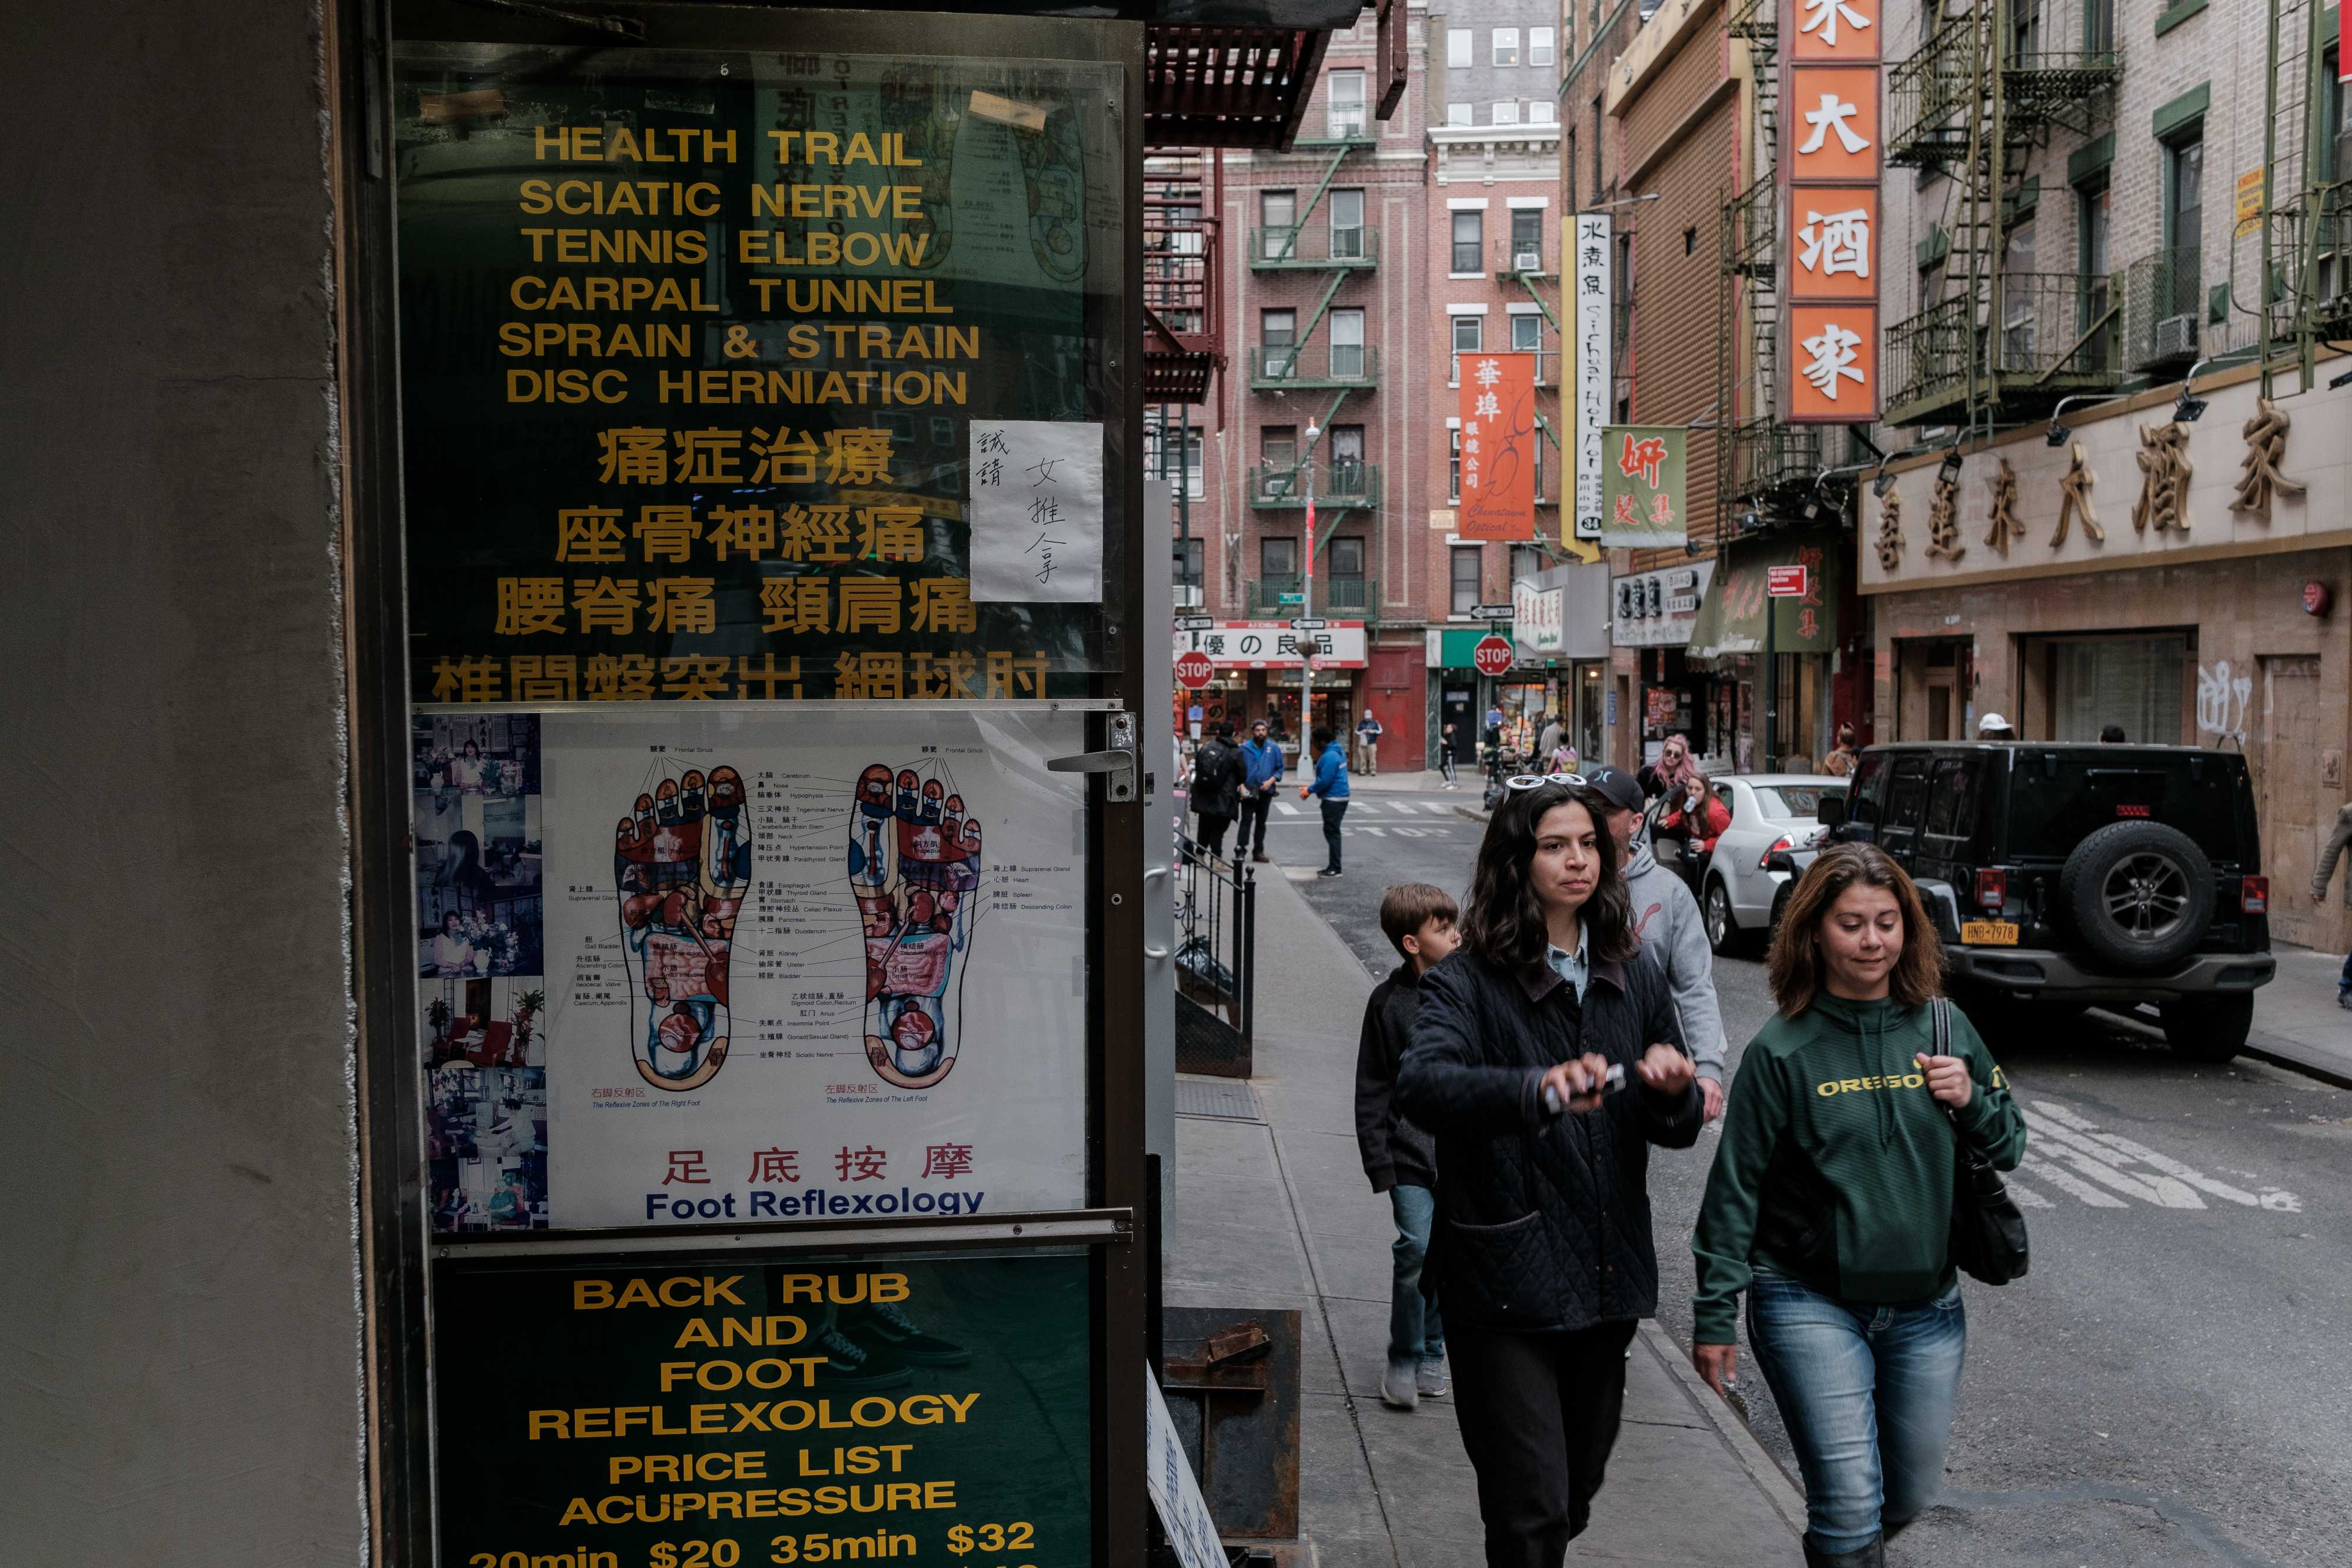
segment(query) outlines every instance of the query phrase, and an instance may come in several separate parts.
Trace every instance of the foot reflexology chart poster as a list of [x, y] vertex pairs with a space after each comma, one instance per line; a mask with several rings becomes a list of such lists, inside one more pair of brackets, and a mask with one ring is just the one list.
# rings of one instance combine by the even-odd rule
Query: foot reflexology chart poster
[[1046, 758], [1085, 748], [1077, 716], [923, 709], [760, 716], [661, 714], [633, 725], [605, 714], [543, 718], [548, 857], [549, 1191], [555, 1228], [1023, 1210], [1081, 1206], [1085, 1200], [1083, 775], [1048, 773]]

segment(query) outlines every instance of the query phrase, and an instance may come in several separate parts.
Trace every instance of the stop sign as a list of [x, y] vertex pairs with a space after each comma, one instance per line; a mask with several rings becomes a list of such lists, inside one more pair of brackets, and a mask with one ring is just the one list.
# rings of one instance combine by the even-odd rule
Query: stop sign
[[1187, 689], [1199, 690], [1208, 685], [1214, 677], [1214, 665], [1207, 654], [1198, 650], [1191, 650], [1178, 657], [1174, 665], [1175, 678]]
[[1492, 677], [1500, 676], [1507, 673], [1514, 664], [1515, 656], [1512, 643], [1497, 635], [1488, 634], [1476, 643], [1473, 652], [1473, 664], [1478, 673]]

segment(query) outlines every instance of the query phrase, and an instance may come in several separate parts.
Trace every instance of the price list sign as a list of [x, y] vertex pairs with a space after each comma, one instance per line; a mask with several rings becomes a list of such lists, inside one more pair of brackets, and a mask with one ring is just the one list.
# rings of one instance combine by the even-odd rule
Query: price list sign
[[440, 1562], [467, 1568], [713, 1568], [905, 1559], [982, 1568], [1076, 1568], [1093, 1560], [1087, 1260], [1067, 1253], [824, 1261], [736, 1252], [645, 1268], [562, 1262], [457, 1264], [438, 1283], [436, 1370], [445, 1416], [437, 1437]]

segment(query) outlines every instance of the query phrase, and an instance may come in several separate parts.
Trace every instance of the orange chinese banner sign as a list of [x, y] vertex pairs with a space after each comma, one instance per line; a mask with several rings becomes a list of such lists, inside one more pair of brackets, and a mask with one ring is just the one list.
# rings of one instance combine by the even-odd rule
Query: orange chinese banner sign
[[1780, 401], [1784, 422], [1870, 423], [1882, 410], [1877, 302], [1884, 91], [1880, 71], [1883, 0], [1782, 0], [1781, 35], [1790, 40], [1785, 89], [1788, 154], [1783, 277], [1787, 281], [1785, 358], [1790, 368]]
[[1456, 535], [1464, 539], [1516, 541], [1534, 538], [1538, 444], [1544, 438], [1536, 427], [1534, 355], [1527, 351], [1462, 355], [1460, 377], [1461, 496], [1456, 522]]

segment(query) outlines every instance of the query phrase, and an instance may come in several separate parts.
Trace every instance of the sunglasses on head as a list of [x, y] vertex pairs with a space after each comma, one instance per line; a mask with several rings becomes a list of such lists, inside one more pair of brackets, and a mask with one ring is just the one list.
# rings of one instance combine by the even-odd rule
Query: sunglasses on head
[[1541, 775], [1528, 774], [1510, 777], [1506, 780], [1507, 788], [1512, 790], [1522, 790], [1537, 788], [1546, 784], [1581, 785], [1587, 781], [1580, 774], [1554, 772]]

